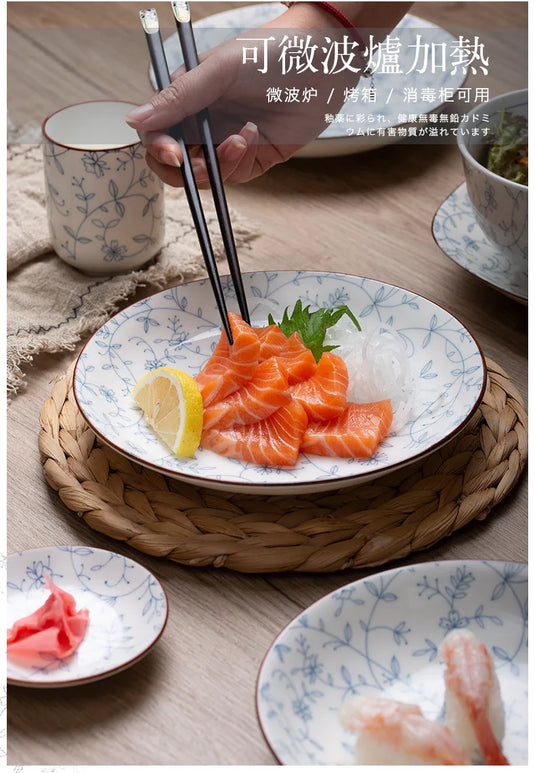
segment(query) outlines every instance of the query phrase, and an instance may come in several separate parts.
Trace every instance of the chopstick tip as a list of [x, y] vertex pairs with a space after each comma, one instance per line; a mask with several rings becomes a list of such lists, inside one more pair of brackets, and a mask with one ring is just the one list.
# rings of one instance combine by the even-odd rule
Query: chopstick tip
[[172, 1], [172, 6], [174, 15], [177, 21], [181, 23], [185, 23], [190, 22], [191, 17], [190, 14], [189, 4], [183, 0]]
[[140, 11], [139, 14], [140, 18], [144, 31], [148, 34], [153, 34], [159, 31], [159, 23], [156, 9], [152, 8], [148, 8]]

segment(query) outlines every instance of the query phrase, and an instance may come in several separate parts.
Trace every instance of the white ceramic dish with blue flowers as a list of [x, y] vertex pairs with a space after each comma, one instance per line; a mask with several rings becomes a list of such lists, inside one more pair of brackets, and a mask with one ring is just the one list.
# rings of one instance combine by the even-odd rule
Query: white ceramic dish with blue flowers
[[523, 304], [527, 304], [528, 296], [528, 277], [527, 264], [518, 263], [496, 245], [488, 240], [475, 219], [473, 206], [468, 195], [466, 183], [462, 183], [447, 198], [438, 209], [433, 220], [432, 231], [437, 245], [458, 265], [505, 295]]
[[28, 666], [7, 660], [7, 682], [13, 684], [38, 688], [62, 687], [82, 684], [98, 680], [116, 673], [132, 665], [146, 655], [160, 637], [166, 625], [168, 614], [167, 598], [159, 581], [139, 563], [115, 552], [83, 546], [52, 546], [29, 550], [9, 555], [7, 561], [7, 591], [6, 620], [8, 629], [17, 620], [32, 613], [45, 603], [50, 594], [45, 585], [45, 577], [49, 577], [54, 584], [74, 597], [77, 609], [89, 609], [89, 623], [83, 640], [76, 651], [67, 659], [53, 658], [39, 666]]
[[505, 710], [505, 733], [503, 749], [511, 764], [526, 765], [528, 760], [528, 651], [527, 646], [528, 582], [527, 565], [486, 561], [443, 561], [393, 569], [353, 582], [322, 598], [293, 620], [273, 642], [260, 668], [257, 684], [257, 709], [259, 721], [268, 745], [280, 763], [294, 765], [340, 765], [353, 763], [355, 735], [341, 727], [336, 713], [348, 695], [378, 695], [419, 705], [424, 715], [433, 720], [441, 717], [444, 695], [443, 668], [436, 651], [450, 629], [469, 628], [493, 655]]
[[[482, 397], [486, 377], [485, 364], [478, 344], [462, 324], [446, 310], [416, 294], [375, 280], [344, 274], [317, 272], [275, 271], [244, 274], [243, 279], [253, 325], [266, 325], [269, 312], [279, 321], [288, 306], [293, 308], [297, 298], [314, 309], [345, 304], [357, 315], [365, 338], [371, 330], [400, 348], [410, 374], [411, 409], [403, 423], [385, 439], [374, 456], [366, 460], [300, 455], [294, 467], [264, 467], [220, 456], [201, 447], [191, 459], [173, 456], [152, 433], [129, 395], [142, 374], [165, 364], [196, 375], [210, 355], [221, 333], [220, 322], [208, 279], [165, 290], [128, 307], [102, 326], [86, 345], [77, 362], [74, 375], [74, 394], [81, 412], [99, 438], [133, 460], [158, 471], [201, 486], [252, 493], [278, 494], [320, 491], [367, 481], [411, 462], [435, 450], [459, 432], [473, 414]], [[237, 309], [233, 287], [228, 275], [221, 278], [229, 307]]]

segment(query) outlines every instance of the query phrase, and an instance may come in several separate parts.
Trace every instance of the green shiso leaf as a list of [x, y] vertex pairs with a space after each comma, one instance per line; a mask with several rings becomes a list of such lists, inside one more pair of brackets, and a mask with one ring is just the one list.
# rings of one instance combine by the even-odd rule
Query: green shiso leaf
[[320, 308], [314, 311], [310, 311], [310, 305], [303, 308], [302, 301], [298, 299], [290, 315], [287, 307], [284, 312], [281, 323], [276, 322], [270, 313], [268, 319], [269, 324], [277, 324], [286, 336], [290, 337], [294, 332], [298, 333], [304, 343], [312, 352], [317, 363], [323, 353], [339, 347], [335, 345], [323, 345], [327, 329], [334, 326], [346, 314], [360, 332], [361, 328], [359, 322], [347, 305], [341, 305], [330, 308]]

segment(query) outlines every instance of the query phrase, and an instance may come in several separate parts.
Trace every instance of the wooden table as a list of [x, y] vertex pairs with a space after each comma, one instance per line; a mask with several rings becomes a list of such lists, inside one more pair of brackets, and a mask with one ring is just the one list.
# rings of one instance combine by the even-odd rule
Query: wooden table
[[[255, 713], [255, 680], [263, 655], [280, 629], [306, 606], [337, 587], [369, 573], [364, 571], [322, 575], [240, 575], [210, 568], [197, 570], [140, 554], [93, 531], [66, 509], [44, 481], [37, 448], [38, 412], [50, 392], [50, 381], [67, 368], [76, 353], [38, 356], [28, 371], [28, 387], [16, 397], [8, 409], [8, 552], [54, 544], [84, 544], [118, 550], [144, 563], [163, 583], [170, 600], [170, 617], [164, 637], [145, 659], [127, 671], [95, 684], [64, 690], [9, 689], [8, 764], [151, 765], [236, 765], [273, 764], [274, 760], [260, 732]], [[247, 185], [229, 186], [229, 203], [261, 227], [262, 235], [242, 257], [242, 268], [318, 268], [354, 273], [410, 288], [447, 308], [473, 332], [486, 355], [501, 364], [527, 399], [527, 310], [452, 263], [434, 243], [430, 227], [437, 207], [464, 178], [459, 153], [454, 145], [397, 145], [365, 154], [320, 160], [292, 160]], [[8, 3], [8, 90], [10, 118], [37, 124], [50, 111], [68, 102], [105, 97], [143, 102], [151, 94], [144, 48], [140, 36], [137, 3], [29, 3]], [[493, 94], [527, 86], [527, 52], [507, 44], [513, 30], [527, 29], [527, 3], [433, 2], [415, 4], [412, 12], [452, 30], [479, 29], [492, 44], [494, 60], [487, 80]], [[448, 559], [498, 559], [527, 562], [527, 483], [524, 476], [514, 491], [484, 522], [476, 521], [424, 553], [410, 555], [411, 562]], [[205, 2], [192, 4], [194, 19], [241, 4]], [[168, 3], [157, 3], [165, 17], [169, 17]]]

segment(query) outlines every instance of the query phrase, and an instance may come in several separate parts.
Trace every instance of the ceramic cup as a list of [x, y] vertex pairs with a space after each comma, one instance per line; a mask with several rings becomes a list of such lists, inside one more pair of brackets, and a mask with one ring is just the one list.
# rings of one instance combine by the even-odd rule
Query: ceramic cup
[[[528, 249], [528, 186], [508, 180], [488, 170], [485, 165], [489, 140], [481, 135], [483, 127], [489, 128], [491, 132], [496, 129], [502, 118], [503, 111], [528, 117], [528, 90], [519, 90], [498, 96], [472, 109], [468, 114], [465, 133], [457, 135], [458, 145], [462, 158], [468, 194], [474, 209], [476, 221], [489, 241], [496, 246], [507, 260], [511, 271], [527, 273]], [[474, 136], [470, 132], [473, 127], [479, 127], [480, 133]]]
[[135, 105], [125, 102], [104, 100], [70, 105], [60, 109], [46, 118], [42, 126], [44, 141], [43, 147], [47, 210], [52, 246], [62, 260], [83, 272], [92, 275], [107, 275], [127, 272], [141, 267], [156, 255], [162, 246], [164, 233], [164, 197], [162, 181], [146, 166], [143, 149], [136, 132], [125, 123], [125, 116]]

